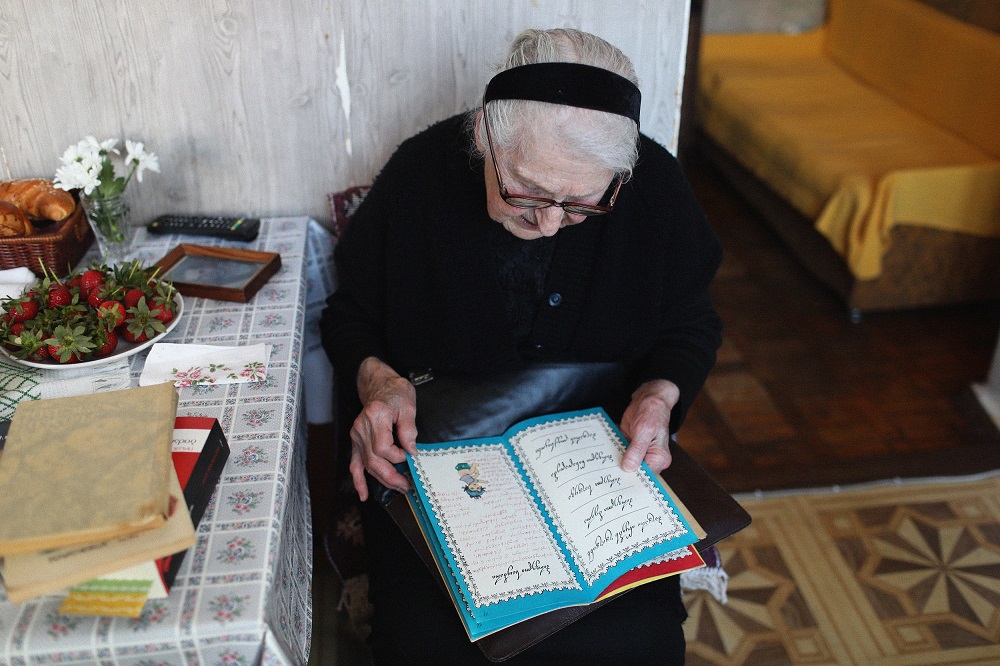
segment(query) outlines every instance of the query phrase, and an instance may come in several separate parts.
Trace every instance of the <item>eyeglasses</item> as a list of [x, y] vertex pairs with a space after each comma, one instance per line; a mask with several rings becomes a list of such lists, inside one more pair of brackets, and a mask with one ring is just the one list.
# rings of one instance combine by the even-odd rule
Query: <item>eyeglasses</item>
[[504, 202], [514, 207], [530, 209], [538, 209], [552, 206], [561, 207], [566, 213], [590, 216], [601, 215], [611, 212], [623, 182], [624, 174], [619, 175], [617, 184], [607, 204], [603, 205], [590, 204], [568, 201], [559, 202], [549, 198], [518, 194], [511, 194], [504, 185], [492, 144], [491, 135], [488, 118], [484, 103], [483, 108], [483, 116], [491, 159], [494, 165], [499, 188], [499, 193]]

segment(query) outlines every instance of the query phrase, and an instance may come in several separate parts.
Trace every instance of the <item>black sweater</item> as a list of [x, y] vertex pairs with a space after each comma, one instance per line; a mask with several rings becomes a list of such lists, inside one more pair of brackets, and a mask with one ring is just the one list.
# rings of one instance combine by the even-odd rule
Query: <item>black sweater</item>
[[[498, 285], [491, 234], [508, 233], [487, 215], [483, 162], [471, 156], [463, 116], [455, 116], [431, 127], [403, 143], [378, 176], [335, 251], [339, 288], [329, 299], [321, 323], [323, 343], [343, 386], [354, 387], [359, 364], [368, 356], [377, 356], [405, 376], [411, 370], [432, 368], [436, 374], [484, 375], [514, 368], [523, 363]], [[559, 230], [540, 308], [527, 342], [537, 359], [624, 362], [629, 369], [632, 388], [649, 379], [666, 378], [680, 387], [680, 401], [672, 413], [671, 430], [675, 432], [712, 366], [721, 340], [721, 325], [707, 290], [721, 260], [722, 248], [706, 222], [674, 157], [661, 146], [643, 135], [633, 178], [623, 186], [613, 212]]]

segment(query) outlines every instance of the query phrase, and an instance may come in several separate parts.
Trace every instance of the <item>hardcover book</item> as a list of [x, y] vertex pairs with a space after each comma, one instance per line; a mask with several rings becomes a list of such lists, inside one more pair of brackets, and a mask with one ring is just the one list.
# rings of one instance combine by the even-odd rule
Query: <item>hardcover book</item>
[[15, 409], [0, 460], [0, 515], [0, 556], [98, 542], [163, 526], [168, 516], [170, 478], [174, 476], [169, 456], [178, 396], [172, 384], [168, 383], [153, 386], [69, 397], [20, 402]]
[[10, 600], [15, 603], [67, 588], [107, 573], [185, 550], [195, 543], [195, 535], [190, 516], [183, 502], [183, 494], [176, 475], [171, 468], [169, 497], [172, 508], [164, 525], [160, 528], [133, 533], [109, 541], [28, 553], [9, 555], [4, 558], [3, 576], [7, 594]]
[[660, 479], [645, 466], [629, 474], [620, 467], [627, 442], [603, 409], [594, 409], [533, 418], [514, 425], [501, 437], [417, 445], [418, 453], [407, 458], [415, 489], [406, 496], [471, 640], [475, 641], [494, 632], [555, 609], [585, 605], [633, 586], [704, 565], [693, 545], [702, 535]]

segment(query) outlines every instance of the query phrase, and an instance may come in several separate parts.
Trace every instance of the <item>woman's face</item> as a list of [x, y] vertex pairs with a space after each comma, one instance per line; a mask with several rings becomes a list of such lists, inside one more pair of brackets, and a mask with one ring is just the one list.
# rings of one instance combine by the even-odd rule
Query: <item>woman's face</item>
[[[495, 157], [508, 194], [519, 194], [549, 198], [560, 202], [565, 201], [598, 204], [615, 175], [611, 170], [587, 161], [582, 161], [553, 141], [542, 139], [531, 144], [520, 154], [505, 154], [498, 148]], [[489, 216], [518, 238], [530, 240], [553, 235], [562, 227], [582, 222], [587, 216], [567, 213], [561, 208], [554, 206], [530, 209], [511, 206], [502, 199], [494, 165], [490, 161], [489, 146], [479, 146], [485, 155], [484, 172], [487, 195], [487, 205]]]

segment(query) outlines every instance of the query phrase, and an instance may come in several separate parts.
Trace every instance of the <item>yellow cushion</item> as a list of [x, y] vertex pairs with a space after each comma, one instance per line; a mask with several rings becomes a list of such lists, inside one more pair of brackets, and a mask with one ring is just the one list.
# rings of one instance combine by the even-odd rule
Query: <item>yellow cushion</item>
[[853, 76], [821, 53], [827, 28], [803, 35], [706, 35], [702, 42], [698, 105], [699, 119], [705, 131], [759, 178], [809, 218], [841, 254], [857, 277], [867, 279], [878, 276], [891, 225], [903, 222], [987, 236], [1000, 236], [1000, 162], [977, 145], [912, 111]]
[[1000, 36], [985, 29], [961, 22], [916, 0], [830, 0], [825, 51], [837, 64], [862, 81], [876, 88], [910, 110], [954, 132], [993, 156], [1000, 159]]

